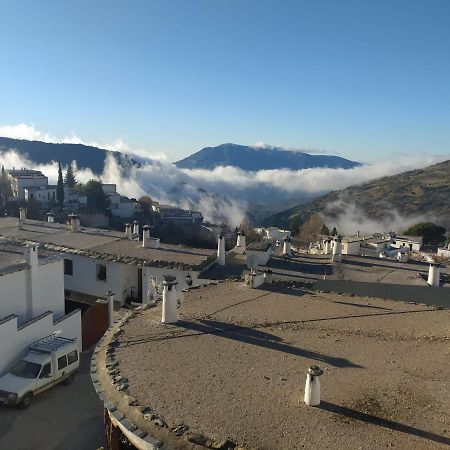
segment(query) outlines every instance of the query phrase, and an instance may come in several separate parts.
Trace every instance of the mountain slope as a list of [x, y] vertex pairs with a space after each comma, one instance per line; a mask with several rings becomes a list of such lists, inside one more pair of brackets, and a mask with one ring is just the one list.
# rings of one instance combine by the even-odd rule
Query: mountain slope
[[47, 164], [57, 160], [64, 166], [76, 159], [78, 168], [90, 168], [94, 174], [98, 175], [102, 173], [106, 156], [109, 154], [113, 155], [122, 166], [126, 167], [131, 164], [136, 164], [135, 160], [120, 152], [115, 152], [91, 146], [87, 146], [82, 144], [48, 143], [37, 141], [32, 141], [0, 137], [0, 153], [8, 150], [13, 149], [31, 161], [40, 164]]
[[283, 150], [284, 149], [274, 147], [270, 148], [261, 148], [232, 144], [223, 144], [216, 147], [206, 147], [190, 156], [175, 163], [176, 167], [190, 169], [204, 169], [211, 170], [219, 166], [233, 166], [248, 171], [266, 170], [287, 168], [295, 170], [317, 167], [346, 168], [351, 168], [360, 165], [359, 163], [335, 156], [323, 155], [311, 155], [303, 152]]
[[382, 178], [363, 184], [332, 192], [307, 203], [299, 205], [269, 217], [263, 221], [265, 226], [296, 227], [306, 221], [312, 214], [326, 212], [328, 216], [337, 216], [347, 211], [348, 205], [354, 205], [365, 212], [368, 217], [379, 220], [396, 211], [404, 216], [425, 215], [440, 217], [443, 223], [450, 227], [450, 160], [424, 168], [403, 173], [398, 175]]

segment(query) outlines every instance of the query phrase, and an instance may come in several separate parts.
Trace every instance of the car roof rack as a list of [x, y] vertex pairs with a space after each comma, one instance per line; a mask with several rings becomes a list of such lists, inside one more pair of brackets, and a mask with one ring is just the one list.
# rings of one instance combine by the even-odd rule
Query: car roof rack
[[69, 338], [58, 336], [54, 333], [55, 334], [50, 335], [34, 341], [27, 346], [27, 350], [33, 352], [40, 353], [49, 354], [61, 347], [62, 347], [70, 343], [76, 342], [76, 338]]

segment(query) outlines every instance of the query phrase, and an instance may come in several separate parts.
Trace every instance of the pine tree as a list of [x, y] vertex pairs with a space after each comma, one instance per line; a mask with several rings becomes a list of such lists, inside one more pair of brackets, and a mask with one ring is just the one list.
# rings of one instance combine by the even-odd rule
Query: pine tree
[[330, 234], [330, 232], [327, 226], [324, 224], [321, 229], [320, 234], [325, 236], [329, 236]]
[[332, 236], [336, 236], [338, 235], [338, 231], [337, 231], [336, 227], [334, 227], [331, 233]]
[[62, 210], [64, 202], [64, 186], [62, 172], [61, 165], [62, 164], [58, 163], [58, 177], [56, 194], [57, 200], [61, 210]]
[[64, 185], [69, 188], [73, 188], [76, 186], [77, 182], [75, 175], [75, 173], [73, 167], [73, 160], [72, 162], [68, 164], [64, 179]]

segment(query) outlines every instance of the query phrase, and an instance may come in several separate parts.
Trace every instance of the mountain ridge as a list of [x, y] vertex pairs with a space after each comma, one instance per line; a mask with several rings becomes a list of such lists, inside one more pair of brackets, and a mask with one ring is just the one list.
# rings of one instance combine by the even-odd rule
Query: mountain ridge
[[418, 215], [427, 215], [441, 218], [442, 222], [450, 228], [450, 159], [421, 169], [417, 169], [391, 176], [384, 177], [361, 184], [348, 187], [344, 189], [330, 192], [311, 201], [303, 203], [281, 212], [268, 217], [263, 220], [263, 225], [270, 226], [289, 227], [294, 230], [315, 213], [322, 213], [326, 210], [328, 216], [337, 216], [343, 213], [346, 206], [353, 204], [365, 212], [368, 217], [379, 220], [396, 211], [406, 217]]
[[206, 147], [193, 154], [174, 163], [177, 167], [187, 169], [199, 169], [212, 170], [220, 166], [233, 166], [248, 171], [284, 169], [298, 170], [319, 167], [342, 168], [347, 169], [361, 165], [359, 162], [349, 160], [338, 156], [330, 155], [313, 155], [306, 152], [289, 150], [278, 147], [259, 147], [247, 146], [231, 143], [227, 143], [212, 147]]

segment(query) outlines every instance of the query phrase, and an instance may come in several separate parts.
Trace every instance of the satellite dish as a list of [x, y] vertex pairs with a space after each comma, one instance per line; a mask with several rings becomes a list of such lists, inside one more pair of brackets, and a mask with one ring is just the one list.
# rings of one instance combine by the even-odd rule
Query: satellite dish
[[246, 264], [249, 269], [253, 269], [254, 268], [258, 265], [258, 259], [256, 255], [252, 254], [247, 254], [246, 259]]

